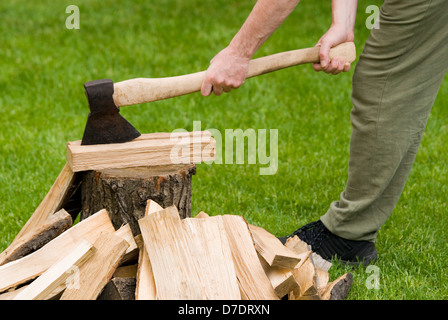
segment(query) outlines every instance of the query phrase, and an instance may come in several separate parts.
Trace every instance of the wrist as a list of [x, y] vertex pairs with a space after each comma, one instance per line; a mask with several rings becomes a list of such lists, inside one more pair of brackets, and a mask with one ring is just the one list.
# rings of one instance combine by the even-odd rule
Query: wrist
[[235, 39], [229, 43], [229, 44], [227, 48], [228, 52], [232, 55], [239, 58], [244, 59], [250, 60], [252, 57], [256, 50], [248, 43], [239, 41], [235, 41]]
[[337, 33], [344, 39], [340, 39], [345, 42], [354, 41], [354, 28], [350, 24], [344, 23], [333, 22], [330, 28], [336, 31], [337, 29]]

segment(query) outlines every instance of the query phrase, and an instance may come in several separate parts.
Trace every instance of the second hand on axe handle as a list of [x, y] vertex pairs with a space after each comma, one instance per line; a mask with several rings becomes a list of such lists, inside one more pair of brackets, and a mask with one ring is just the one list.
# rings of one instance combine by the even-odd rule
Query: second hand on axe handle
[[[113, 98], [116, 106], [118, 107], [138, 104], [170, 98], [200, 91], [206, 71], [179, 76], [162, 78], [140, 78], [123, 81], [114, 84], [114, 91]], [[320, 61], [319, 54], [320, 47], [314, 47], [312, 48], [300, 49], [271, 55], [251, 60], [249, 66], [247, 78], [256, 76], [297, 65], [311, 63], [317, 63]], [[353, 42], [346, 42], [335, 47], [330, 50], [330, 58], [337, 57], [343, 58], [348, 62], [353, 62], [356, 58], [356, 50]]]

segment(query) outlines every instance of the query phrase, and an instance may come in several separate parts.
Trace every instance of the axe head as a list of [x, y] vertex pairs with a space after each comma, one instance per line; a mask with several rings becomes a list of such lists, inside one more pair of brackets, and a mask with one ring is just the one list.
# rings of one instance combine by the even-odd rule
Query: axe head
[[115, 105], [113, 97], [114, 89], [113, 81], [109, 79], [90, 81], [84, 84], [85, 91], [89, 105], [90, 110], [81, 144], [84, 145], [122, 143], [133, 140], [141, 135], [125, 118], [120, 115], [119, 108]]

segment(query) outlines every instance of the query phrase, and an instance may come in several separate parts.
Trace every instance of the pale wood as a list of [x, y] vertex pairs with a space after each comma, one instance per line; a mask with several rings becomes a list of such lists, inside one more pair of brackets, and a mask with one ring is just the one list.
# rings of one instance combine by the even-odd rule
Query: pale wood
[[138, 266], [136, 287], [135, 294], [135, 300], [157, 300], [156, 291], [156, 287], [153, 275], [151, 264], [147, 253], [143, 243], [142, 243], [139, 251]]
[[[308, 253], [309, 261], [314, 265], [315, 277], [315, 287], [320, 294], [313, 297], [314, 298], [318, 299], [320, 295], [321, 297], [329, 281], [329, 275], [328, 271], [332, 265], [331, 263], [325, 260], [319, 255], [311, 251], [309, 246], [303, 241], [298, 238], [298, 236], [294, 236], [287, 239], [285, 246], [297, 253]], [[292, 293], [292, 298], [295, 296], [299, 297], [302, 294], [296, 290]]]
[[278, 297], [281, 298], [285, 296], [290, 292], [294, 290], [300, 290], [299, 284], [297, 282], [291, 270], [279, 267], [275, 267], [270, 266], [262, 256], [258, 255], [260, 261], [262, 266], [272, 285]]
[[264, 271], [258, 258], [250, 232], [247, 223], [243, 217], [234, 215], [223, 215], [222, 218], [231, 250], [241, 294], [243, 299], [264, 300], [277, 300], [278, 297], [273, 288], [268, 277]]
[[[234, 283], [230, 291], [231, 294], [228, 299], [241, 299], [244, 294], [240, 290], [235, 271], [235, 267], [233, 263], [233, 258], [230, 250], [230, 246], [227, 237], [223, 222], [222, 217], [218, 216], [214, 218], [218, 220], [219, 226], [221, 234], [220, 237], [224, 243], [218, 244], [218, 249], [223, 251], [218, 253], [226, 253], [225, 256], [227, 256], [226, 261], [222, 262], [229, 265], [223, 272], [230, 272], [229, 279], [228, 278], [229, 283]], [[203, 211], [201, 211], [193, 218], [202, 220], [211, 217]], [[215, 238], [216, 236], [212, 233], [208, 236], [211, 238]], [[209, 230], [205, 230], [204, 233], [205, 234], [211, 231]], [[219, 265], [217, 270], [223, 269]], [[204, 242], [208, 241], [205, 237]], [[230, 264], [229, 258], [232, 259]], [[219, 249], [219, 245], [223, 246]], [[196, 245], [192, 244], [193, 248]], [[212, 255], [216, 255], [216, 251], [215, 253]], [[220, 277], [217, 274], [216, 277]], [[200, 255], [200, 252], [197, 253]], [[206, 265], [203, 266], [206, 268]]]
[[129, 246], [129, 244], [122, 238], [116, 234], [103, 232], [93, 244], [96, 250], [90, 259], [85, 262], [79, 269], [79, 282], [74, 286], [67, 287], [61, 297], [61, 300], [95, 300], [109, 281], [117, 267], [120, 260]]
[[82, 241], [86, 240], [92, 243], [97, 239], [102, 232], [115, 232], [106, 209], [101, 211], [78, 223], [48, 243], [40, 249], [22, 258], [4, 265], [0, 267], [0, 292], [4, 291], [34, 278], [40, 275], [44, 272], [60, 259], [65, 253], [69, 252]]
[[14, 246], [11, 246], [0, 254], [0, 265], [19, 259], [37, 250], [72, 226], [72, 216], [62, 209], [50, 216], [49, 216], [43, 225], [37, 228], [32, 232], [27, 233], [18, 239]]
[[261, 255], [270, 266], [275, 266], [289, 269], [293, 269], [300, 261], [300, 259], [296, 253], [285, 246], [281, 243], [279, 239], [269, 232], [263, 228], [253, 225], [249, 225], [249, 229], [252, 235], [257, 252]]
[[71, 142], [67, 143], [67, 161], [74, 172], [92, 170], [98, 170], [114, 168], [127, 168], [134, 167], [155, 166], [173, 164], [190, 164], [211, 161], [215, 159], [216, 144], [215, 140], [208, 131], [203, 132], [199, 132], [183, 133], [185, 132], [166, 133], [164, 138], [160, 138], [161, 134], [158, 132], [156, 138], [152, 138], [152, 134], [147, 134], [130, 142], [114, 144], [90, 145], [81, 145], [81, 141]]
[[76, 248], [51, 267], [29, 285], [14, 298], [14, 300], [46, 300], [61, 292], [67, 285], [67, 280], [72, 274], [72, 272], [77, 272], [79, 270], [79, 266], [93, 254], [94, 250], [93, 245], [84, 239]]
[[[147, 79], [143, 78], [132, 79], [120, 82], [114, 84], [114, 91], [113, 98], [116, 106], [118, 107], [143, 103], [165, 99], [200, 91], [206, 72], [205, 70], [197, 73], [173, 77]], [[249, 78], [285, 68], [302, 64], [319, 62], [319, 47], [309, 48], [289, 51], [259, 58], [250, 61], [247, 78]], [[356, 50], [353, 42], [348, 42], [340, 45], [330, 50], [330, 57], [340, 57], [351, 63], [356, 59]]]
[[156, 286], [157, 299], [164, 300], [178, 299], [185, 300], [201, 300], [207, 298], [201, 284], [199, 277], [195, 269], [193, 260], [182, 223], [175, 207], [170, 207], [160, 211], [156, 212], [139, 220], [140, 227], [144, 241], [145, 246], [152, 268]]
[[13, 290], [7, 291], [3, 293], [0, 294], [0, 301], [5, 300], [12, 300], [21, 292], [25, 290], [28, 286], [29, 285], [25, 285], [21, 287]]
[[241, 300], [241, 296], [238, 284], [233, 260], [222, 218], [222, 216], [204, 218], [189, 218], [182, 220], [183, 225], [186, 231], [187, 240], [201, 283], [204, 288], [207, 299], [214, 300]]
[[[309, 250], [304, 252], [298, 253], [299, 257], [300, 257], [300, 261], [295, 267], [292, 271], [294, 278], [296, 279], [295, 273], [299, 271], [302, 265], [308, 260], [312, 253], [312, 252], [313, 251]], [[296, 300], [301, 296], [302, 288], [300, 287], [300, 283], [296, 280], [297, 284], [298, 282], [298, 287], [297, 287], [291, 291], [288, 295], [288, 299], [291, 300]], [[295, 247], [290, 244], [291, 248]]]
[[15, 247], [21, 238], [31, 234], [38, 228], [43, 225], [49, 216], [60, 210], [67, 199], [68, 192], [76, 178], [75, 173], [71, 170], [70, 166], [66, 163], [54, 183], [45, 197], [29, 219], [27, 221], [10, 245], [7, 250], [12, 251]]
[[328, 271], [326, 271], [317, 267], [316, 268], [316, 282], [317, 286], [320, 296], [322, 296], [328, 285], [330, 278]]
[[196, 218], [206, 218], [210, 217], [208, 214], [203, 211], [199, 212], [195, 217]]
[[120, 237], [127, 242], [128, 246], [128, 247], [125, 253], [119, 263], [119, 265], [122, 265], [128, 263], [137, 259], [139, 250], [138, 246], [136, 242], [129, 224], [126, 224], [122, 226], [115, 232], [115, 235]]
[[303, 241], [296, 235], [292, 236], [294, 237], [289, 237], [286, 242], [285, 245], [287, 247], [292, 250], [298, 254], [309, 251], [311, 249], [310, 248], [307, 243]]
[[313, 252], [310, 258], [315, 267], [324, 271], [328, 271], [331, 268], [332, 264], [332, 263], [324, 259], [319, 255], [317, 253]]
[[317, 282], [316, 269], [314, 265], [308, 257], [299, 267], [298, 267], [293, 270], [294, 277], [299, 285], [300, 289], [300, 293], [295, 290], [293, 292], [290, 296], [290, 300], [295, 300], [293, 299], [302, 300], [320, 300], [320, 293]]
[[[139, 253], [136, 288], [135, 295], [135, 300], [156, 300], [156, 288], [152, 268], [145, 246], [143, 241], [139, 249]], [[145, 216], [147, 216], [163, 209], [158, 203], [152, 200], [148, 200], [145, 213]]]
[[152, 200], [148, 200], [145, 212], [145, 216], [147, 216], [158, 211], [160, 211], [164, 209], [156, 202]]

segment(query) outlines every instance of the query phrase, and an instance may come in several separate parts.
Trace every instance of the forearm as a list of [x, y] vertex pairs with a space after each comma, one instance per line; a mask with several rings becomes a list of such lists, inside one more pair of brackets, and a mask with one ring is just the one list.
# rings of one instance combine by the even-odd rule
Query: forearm
[[253, 9], [241, 28], [229, 44], [229, 48], [250, 59], [258, 49], [283, 22], [291, 13], [298, 4], [300, 0], [258, 0]]
[[358, 0], [332, 0], [332, 24], [336, 24], [349, 30], [353, 31], [355, 23], [357, 10]]

